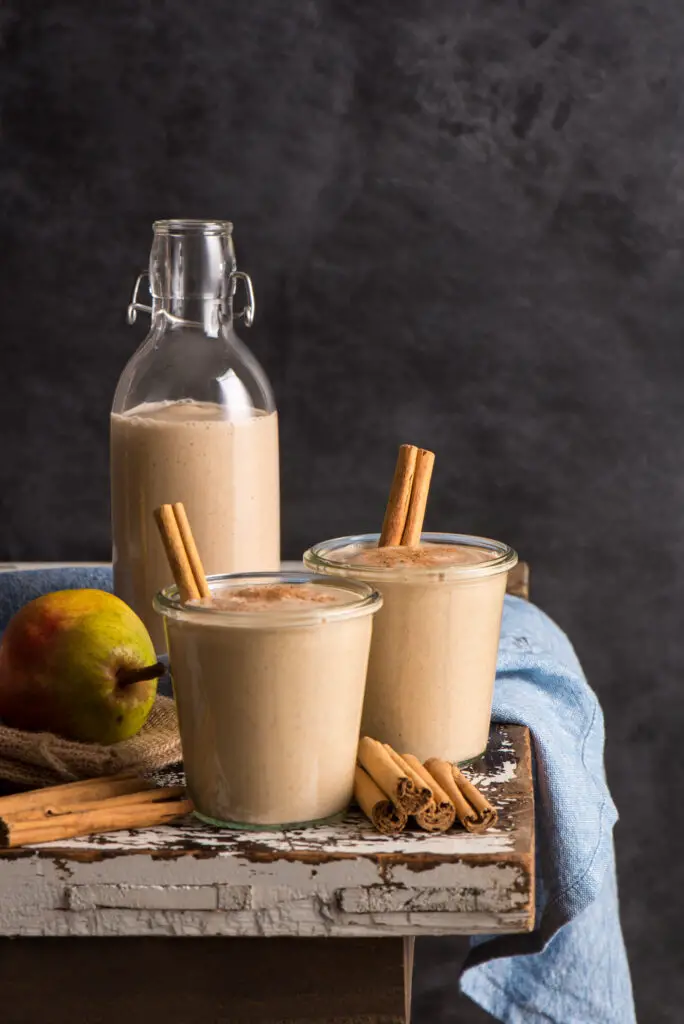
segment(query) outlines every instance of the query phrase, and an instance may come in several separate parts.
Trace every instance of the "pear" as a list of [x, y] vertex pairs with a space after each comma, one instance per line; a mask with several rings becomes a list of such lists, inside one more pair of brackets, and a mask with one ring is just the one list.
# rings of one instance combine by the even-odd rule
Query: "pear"
[[142, 621], [123, 601], [111, 594], [96, 589], [79, 589], [53, 592], [33, 600], [18, 611], [9, 623], [0, 643], [0, 719], [6, 725], [30, 731], [48, 731], [72, 740], [110, 744], [132, 737], [142, 728], [154, 704], [158, 678], [165, 669], [157, 661], [152, 641]]

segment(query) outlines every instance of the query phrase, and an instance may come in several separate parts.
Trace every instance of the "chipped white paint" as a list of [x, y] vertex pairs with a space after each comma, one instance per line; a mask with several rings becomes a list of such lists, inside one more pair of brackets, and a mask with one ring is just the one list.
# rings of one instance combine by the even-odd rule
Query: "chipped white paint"
[[117, 935], [360, 936], [512, 932], [528, 928], [530, 912], [529, 879], [522, 855], [516, 853], [521, 835], [518, 815], [505, 810], [510, 801], [497, 787], [517, 776], [516, 754], [504, 730], [499, 730], [496, 764], [478, 784], [487, 789], [503, 809], [500, 827], [480, 836], [457, 830], [442, 836], [413, 831], [390, 839], [377, 834], [359, 814], [351, 813], [344, 821], [314, 828], [275, 832], [220, 832], [191, 819], [177, 825], [66, 841], [0, 857], [0, 935], [89, 936]]
[[403, 833], [395, 837], [383, 837], [373, 829], [362, 815], [352, 811], [340, 822], [309, 828], [284, 831], [234, 832], [230, 830], [220, 831], [203, 824], [190, 816], [178, 825], [128, 831], [37, 845], [36, 849], [74, 852], [89, 850], [105, 852], [112, 850], [122, 854], [153, 850], [173, 852], [185, 849], [210, 850], [220, 856], [239, 856], [257, 845], [276, 854], [295, 855], [299, 852], [313, 855], [317, 852], [359, 856], [377, 854], [421, 855], [428, 852], [447, 857], [499, 853], [511, 849], [514, 838], [510, 830], [495, 828], [481, 835], [473, 835], [460, 830], [437, 836], [422, 832]]
[[65, 887], [66, 908], [73, 911], [82, 911], [100, 909], [218, 910], [219, 888], [211, 885], [197, 886], [187, 885], [153, 886], [145, 885], [111, 884], [106, 883], [91, 885], [83, 884], [69, 885]]
[[293, 861], [255, 863], [233, 855], [200, 859], [188, 855], [174, 860], [160, 860], [147, 853], [89, 863], [41, 857], [37, 854], [15, 860], [0, 860], [0, 935], [331, 935], [448, 934], [523, 930], [527, 926], [528, 900], [523, 868], [505, 863], [477, 866], [459, 860], [416, 871], [406, 864], [380, 864], [365, 858], [336, 860], [316, 865]]
[[522, 869], [509, 865], [475, 867], [457, 863], [425, 871], [387, 870], [385, 882], [376, 864], [338, 861], [316, 867], [288, 862], [280, 865], [241, 865], [227, 861], [200, 861], [184, 858], [174, 866], [187, 869], [191, 884], [171, 884], [160, 869], [171, 865], [145, 854], [128, 858], [127, 881], [105, 881], [116, 861], [62, 864], [31, 857], [11, 862], [13, 890], [6, 888], [6, 870], [0, 871], [2, 898], [0, 905], [0, 934], [32, 936], [94, 936], [121, 935], [344, 936], [449, 934], [524, 930], [528, 914]]
[[237, 911], [248, 910], [252, 908], [253, 898], [253, 887], [249, 885], [216, 885], [217, 897], [217, 903], [218, 909], [226, 911]]
[[452, 878], [450, 887], [436, 886], [423, 887], [396, 885], [379, 885], [364, 887], [353, 887], [338, 891], [339, 905], [343, 911], [357, 914], [405, 911], [416, 912], [437, 912], [490, 911], [495, 914], [507, 903], [522, 908], [526, 903], [526, 895], [515, 890], [517, 883], [523, 879], [520, 869], [507, 866], [499, 870], [493, 881], [489, 868], [472, 868], [462, 880], [465, 884], [459, 885], [457, 878]]

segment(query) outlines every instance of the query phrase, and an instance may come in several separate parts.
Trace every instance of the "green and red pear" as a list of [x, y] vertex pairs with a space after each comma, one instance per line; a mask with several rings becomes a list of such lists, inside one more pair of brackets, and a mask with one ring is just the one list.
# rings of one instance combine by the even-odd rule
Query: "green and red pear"
[[53, 592], [35, 599], [20, 609], [10, 621], [0, 642], [0, 721], [9, 726], [30, 731], [48, 731], [72, 740], [110, 744], [134, 736], [147, 720], [156, 696], [157, 678], [164, 670], [157, 660], [151, 639], [141, 620], [123, 601], [111, 594], [96, 589], [78, 589]]

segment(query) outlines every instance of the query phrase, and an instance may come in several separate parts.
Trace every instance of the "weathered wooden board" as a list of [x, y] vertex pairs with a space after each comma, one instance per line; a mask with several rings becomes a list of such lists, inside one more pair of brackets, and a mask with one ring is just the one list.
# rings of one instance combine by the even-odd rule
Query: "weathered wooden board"
[[177, 825], [70, 840], [0, 853], [0, 935], [19, 936], [376, 936], [527, 931], [531, 927], [534, 910], [534, 849], [533, 804], [529, 734], [522, 726], [497, 726], [492, 729], [488, 754], [465, 771], [500, 809], [498, 827], [478, 837], [459, 830], [436, 836], [417, 831], [390, 838], [381, 836], [355, 811], [337, 824], [279, 832], [234, 832], [212, 829], [191, 818]]

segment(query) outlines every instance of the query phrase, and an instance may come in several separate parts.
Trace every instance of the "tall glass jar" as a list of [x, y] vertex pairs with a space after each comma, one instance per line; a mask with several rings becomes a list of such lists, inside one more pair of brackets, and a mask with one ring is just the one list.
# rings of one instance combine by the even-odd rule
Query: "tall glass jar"
[[[161, 621], [152, 608], [153, 595], [173, 582], [152, 512], [161, 503], [184, 502], [207, 574], [278, 570], [280, 561], [280, 525], [278, 423], [273, 394], [263, 369], [234, 332], [233, 317], [242, 316], [249, 327], [255, 310], [250, 277], [237, 270], [230, 221], [169, 220], [156, 222], [148, 270], [152, 307], [138, 303], [139, 276], [129, 308], [129, 322], [134, 322], [138, 309], [152, 313], [150, 332], [125, 367], [115, 393], [111, 417], [111, 485], [114, 591], [138, 613], [148, 628], [159, 651], [165, 646]], [[233, 314], [233, 300], [239, 281], [245, 286], [247, 301], [243, 311]]]

